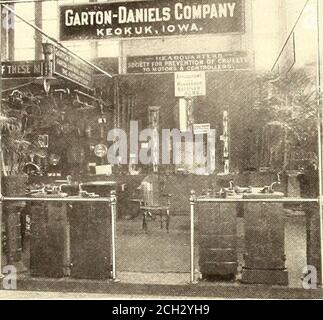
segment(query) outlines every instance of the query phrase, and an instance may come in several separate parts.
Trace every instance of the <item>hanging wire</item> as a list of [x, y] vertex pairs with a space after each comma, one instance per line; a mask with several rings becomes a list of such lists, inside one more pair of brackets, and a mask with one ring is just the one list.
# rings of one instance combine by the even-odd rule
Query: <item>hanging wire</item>
[[283, 45], [277, 58], [274, 63], [272, 68], [271, 71], [273, 71], [281, 56], [283, 52], [289, 41], [293, 35], [296, 28], [307, 6], [310, 0], [307, 0], [302, 9], [296, 21], [287, 38]]

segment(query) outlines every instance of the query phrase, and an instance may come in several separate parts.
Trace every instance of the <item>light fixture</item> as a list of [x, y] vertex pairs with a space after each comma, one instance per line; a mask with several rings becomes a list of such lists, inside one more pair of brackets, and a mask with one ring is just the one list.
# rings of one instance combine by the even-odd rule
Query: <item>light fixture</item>
[[45, 42], [46, 43], [42, 43], [43, 53], [45, 57], [45, 60], [50, 59], [50, 57], [53, 52], [53, 45], [51, 43]]
[[101, 144], [97, 144], [94, 149], [94, 152], [97, 157], [102, 158], [106, 155], [107, 155], [108, 150], [106, 146], [107, 145]]

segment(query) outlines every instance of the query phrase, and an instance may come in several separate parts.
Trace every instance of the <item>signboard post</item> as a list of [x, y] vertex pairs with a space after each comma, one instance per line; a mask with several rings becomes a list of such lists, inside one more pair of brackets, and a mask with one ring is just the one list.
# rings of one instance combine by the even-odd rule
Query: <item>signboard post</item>
[[175, 96], [178, 97], [185, 97], [204, 96], [206, 93], [206, 89], [205, 72], [178, 72], [176, 73], [175, 74]]
[[54, 51], [53, 66], [53, 74], [60, 76], [87, 89], [91, 89], [93, 86], [93, 76], [94, 70], [85, 63], [79, 60], [67, 53], [60, 49], [55, 47]]
[[183, 0], [179, 1], [169, 0], [153, 0], [151, 1], [139, 1], [108, 3], [102, 3], [75, 5], [68, 5], [60, 6], [60, 41], [75, 40], [120, 38], [143, 37], [159, 37], [175, 35], [193, 35], [223, 33], [244, 33], [244, 0], [204, 0], [200, 1], [192, 0]]

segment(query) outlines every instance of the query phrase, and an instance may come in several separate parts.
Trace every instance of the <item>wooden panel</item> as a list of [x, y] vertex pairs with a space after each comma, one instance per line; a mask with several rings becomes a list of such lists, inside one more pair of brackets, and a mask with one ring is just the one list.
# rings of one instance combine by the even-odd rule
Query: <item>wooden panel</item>
[[108, 205], [100, 203], [96, 204], [92, 204], [74, 203], [69, 215], [70, 219], [71, 241], [71, 260], [72, 264], [71, 273], [71, 277], [89, 279], [108, 279], [110, 276], [111, 267], [110, 254], [110, 243], [111, 235], [110, 212]]
[[200, 263], [211, 262], [229, 262], [236, 261], [237, 259], [237, 253], [235, 249], [229, 248], [222, 249], [216, 248], [201, 248], [199, 251], [199, 259]]
[[6, 246], [8, 261], [9, 264], [16, 262], [21, 260], [22, 254], [21, 226], [20, 217], [21, 206], [15, 204], [15, 203], [12, 203], [4, 205], [4, 215], [6, 235]]
[[237, 252], [236, 248], [237, 244], [237, 217], [236, 204], [216, 203], [199, 203], [197, 213], [198, 211], [199, 245], [199, 259], [200, 271], [204, 277], [221, 276], [230, 276], [231, 278], [237, 273]]
[[200, 203], [198, 209], [199, 229], [202, 234], [208, 234], [206, 233], [221, 235], [229, 235], [236, 234], [236, 206], [233, 204], [206, 203]]
[[219, 276], [232, 275], [236, 274], [237, 270], [238, 263], [236, 262], [207, 262], [200, 265], [200, 272], [202, 273], [203, 277], [208, 276]]
[[284, 254], [284, 213], [282, 204], [268, 203], [250, 203], [245, 206], [245, 217], [246, 221], [245, 228], [246, 253], [245, 258], [245, 264], [247, 268], [272, 269], [282, 269], [285, 267]]
[[237, 242], [237, 237], [234, 235], [220, 235], [204, 234], [200, 234], [199, 239], [199, 244], [200, 248], [236, 248]]
[[255, 284], [277, 285], [282, 285], [287, 286], [288, 284], [288, 274], [287, 270], [274, 270], [248, 269], [244, 269], [242, 275], [242, 279], [240, 280], [244, 283]]
[[65, 228], [67, 224], [66, 204], [52, 203], [46, 203], [35, 202], [30, 204], [31, 222], [31, 248], [30, 267], [32, 276], [55, 277], [64, 277], [64, 265], [66, 262], [66, 235]]

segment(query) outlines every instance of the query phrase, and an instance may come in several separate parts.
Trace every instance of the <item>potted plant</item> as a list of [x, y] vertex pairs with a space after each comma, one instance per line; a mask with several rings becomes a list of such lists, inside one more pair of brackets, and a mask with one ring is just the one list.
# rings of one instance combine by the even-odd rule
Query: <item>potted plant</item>
[[[24, 172], [24, 167], [29, 158], [31, 148], [32, 144], [26, 138], [25, 122], [27, 118], [26, 111], [26, 106], [34, 102], [20, 92], [14, 91], [7, 100], [3, 100], [0, 118], [1, 142], [1, 151], [0, 156], [2, 180], [1, 181], [1, 193], [5, 196], [15, 197], [24, 196], [28, 177]], [[16, 227], [21, 225], [22, 220], [21, 212], [26, 202], [16, 201], [14, 202], [5, 202], [3, 206], [3, 215], [5, 231], [5, 250], [7, 254], [7, 264], [14, 264], [19, 272], [26, 270], [22, 262], [22, 240], [23, 230]]]
[[[250, 135], [252, 139], [246, 140], [251, 146], [243, 145], [248, 150], [254, 150], [247, 155], [248, 157], [246, 161], [256, 159], [254, 167], [258, 169], [260, 174], [251, 172], [250, 176], [262, 175], [267, 184], [275, 178], [275, 173], [279, 172], [283, 173], [281, 188], [287, 194], [292, 194], [297, 197], [299, 191], [297, 177], [304, 167], [311, 163], [316, 161], [318, 153], [317, 134], [317, 116], [318, 112], [317, 107], [316, 84], [313, 76], [311, 70], [305, 69], [295, 69], [286, 74], [268, 74], [260, 76], [252, 87], [255, 93], [253, 107], [248, 114], [246, 125], [246, 131], [250, 129]], [[305, 157], [301, 156], [305, 153]], [[310, 159], [307, 155], [311, 155]]]
[[26, 112], [27, 107], [34, 103], [29, 97], [16, 90], [10, 95], [8, 99], [4, 101], [0, 118], [1, 142], [1, 149], [2, 147], [1, 158], [2, 184], [2, 194], [8, 196], [21, 196], [25, 194], [25, 188], [28, 176], [23, 171], [24, 167], [30, 156], [32, 144], [27, 138], [26, 127], [28, 116]]

